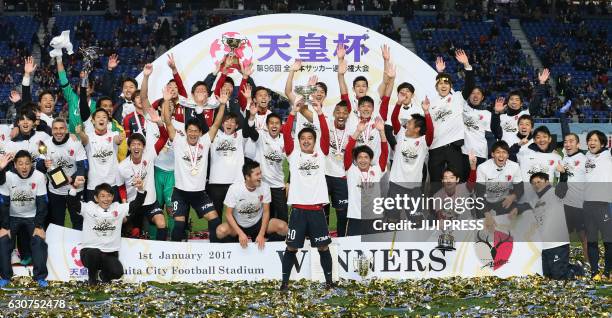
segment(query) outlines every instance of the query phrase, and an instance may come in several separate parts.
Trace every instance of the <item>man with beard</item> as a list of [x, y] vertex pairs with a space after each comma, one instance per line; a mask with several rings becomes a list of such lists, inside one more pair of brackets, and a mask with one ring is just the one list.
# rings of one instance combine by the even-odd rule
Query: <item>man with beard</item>
[[[77, 176], [85, 176], [86, 173], [85, 168], [86, 155], [85, 150], [80, 142], [72, 138], [68, 131], [68, 127], [64, 118], [56, 118], [52, 124], [53, 139], [47, 145], [47, 154], [44, 159], [45, 172], [49, 172], [59, 167], [68, 178], [68, 184], [55, 188], [49, 177], [48, 191], [49, 203], [48, 205], [49, 211], [47, 219], [45, 223], [45, 228], [51, 223], [64, 227], [65, 215], [67, 207], [66, 201], [70, 186], [74, 181]], [[69, 210], [72, 228], [82, 230], [82, 217]], [[82, 195], [79, 191], [78, 196]]]
[[[25, 150], [19, 150], [13, 157], [12, 153], [4, 155], [0, 158], [0, 194], [2, 201], [0, 208], [0, 288], [6, 287], [12, 276], [11, 253], [16, 239], [30, 244], [33, 266], [33, 278], [40, 287], [48, 287], [46, 279], [48, 273], [46, 265], [47, 259], [47, 246], [45, 239], [44, 223], [47, 212], [46, 182], [44, 174], [34, 169], [32, 164], [33, 160], [29, 152]], [[7, 171], [7, 166], [12, 159], [14, 163], [14, 170]]]
[[284, 291], [288, 290], [288, 282], [294, 264], [297, 264], [296, 251], [303, 247], [306, 236], [310, 238], [311, 246], [318, 248], [321, 264], [324, 274], [327, 288], [333, 288], [332, 273], [332, 258], [328, 246], [331, 242], [323, 208], [329, 201], [327, 187], [325, 179], [325, 158], [329, 152], [329, 130], [320, 105], [314, 106], [321, 126], [321, 134], [319, 142], [320, 147], [314, 147], [317, 140], [316, 132], [311, 128], [304, 128], [298, 133], [299, 147], [298, 151], [294, 151], [294, 142], [291, 132], [296, 114], [304, 102], [300, 96], [295, 102], [286, 123], [283, 126], [284, 150], [288, 157], [291, 182], [287, 203], [292, 205], [292, 210], [286, 242], [287, 246], [282, 261], [282, 283], [280, 289]]
[[220, 225], [217, 229], [217, 237], [221, 240], [227, 237], [238, 237], [240, 245], [245, 249], [248, 245], [248, 236], [254, 242], [256, 242], [259, 248], [263, 249], [266, 236], [273, 234], [283, 237], [287, 235], [287, 223], [281, 220], [270, 217], [270, 202], [271, 198], [270, 189], [267, 185], [262, 184], [262, 175], [259, 163], [248, 160], [242, 168], [242, 172], [244, 179], [231, 185], [224, 202], [227, 207], [226, 214], [227, 222]]

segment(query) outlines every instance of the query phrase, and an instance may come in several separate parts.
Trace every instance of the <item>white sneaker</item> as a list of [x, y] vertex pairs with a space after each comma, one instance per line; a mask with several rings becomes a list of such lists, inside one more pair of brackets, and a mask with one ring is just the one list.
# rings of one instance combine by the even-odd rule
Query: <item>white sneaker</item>
[[11, 254], [11, 265], [20, 264], [21, 261], [18, 250], [14, 248]]

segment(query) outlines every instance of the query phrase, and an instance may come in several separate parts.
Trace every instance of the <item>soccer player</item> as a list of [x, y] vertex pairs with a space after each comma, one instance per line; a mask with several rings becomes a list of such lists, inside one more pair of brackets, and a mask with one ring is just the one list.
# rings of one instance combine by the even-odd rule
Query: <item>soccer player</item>
[[46, 145], [50, 143], [50, 136], [43, 132], [37, 131], [35, 129], [36, 115], [32, 110], [25, 106], [17, 115], [18, 134], [7, 143], [6, 147], [6, 151], [16, 153], [20, 150], [25, 150], [29, 152], [36, 164], [35, 168], [39, 170], [43, 170], [44, 162], [40, 159], [39, 147], [42, 143]]
[[518, 163], [518, 156], [524, 152], [534, 141], [533, 136], [534, 120], [532, 116], [527, 114], [524, 114], [519, 117], [518, 122], [518, 133], [508, 136], [507, 136], [506, 140], [510, 140], [509, 147], [510, 145], [510, 150], [509, 159], [513, 161]]
[[[108, 130], [108, 124], [110, 117], [106, 110], [99, 108], [93, 113], [92, 119], [94, 126], [94, 134], [89, 134], [82, 130], [82, 126], [77, 126], [77, 133], [80, 137], [82, 144], [85, 146], [89, 167], [87, 179], [87, 187], [85, 193], [85, 201], [89, 201], [93, 200], [95, 187], [100, 184], [105, 183], [110, 184], [115, 192], [117, 194], [118, 178], [118, 174], [117, 147], [125, 140], [125, 134]], [[114, 195], [115, 200], [120, 200], [118, 195]]]
[[316, 147], [317, 137], [316, 132], [310, 128], [304, 128], [298, 133], [299, 149], [294, 152], [294, 141], [291, 135], [291, 130], [296, 114], [303, 103], [303, 98], [298, 98], [293, 106], [287, 121], [283, 126], [283, 136], [286, 153], [288, 157], [291, 183], [287, 202], [292, 205], [292, 211], [289, 222], [289, 227], [286, 241], [287, 245], [282, 261], [282, 279], [281, 290], [288, 290], [288, 282], [294, 264], [297, 264], [296, 251], [303, 247], [306, 236], [310, 238], [311, 246], [318, 248], [327, 288], [333, 288], [332, 273], [332, 258], [328, 246], [331, 242], [324, 213], [323, 206], [329, 202], [327, 187], [325, 179], [325, 158], [329, 152], [329, 131], [320, 105], [314, 106], [321, 125], [321, 135], [319, 139], [320, 147]]
[[[119, 123], [123, 123], [123, 118], [128, 114], [134, 111], [134, 107], [133, 100], [135, 91], [138, 89], [138, 82], [133, 78], [128, 77], [123, 79], [121, 82], [122, 94], [114, 102], [113, 112], [111, 113], [111, 117]], [[114, 96], [114, 90], [116, 83], [116, 77], [113, 73], [113, 70], [119, 65], [119, 56], [116, 54], [112, 54], [109, 58], [107, 64], [107, 72], [105, 72], [102, 78], [101, 93], [106, 96]]]
[[[2, 199], [0, 206], [0, 287], [5, 287], [12, 276], [11, 253], [15, 240], [25, 240], [21, 233], [25, 234], [29, 239], [32, 256], [33, 267], [33, 278], [41, 288], [49, 286], [46, 279], [48, 273], [46, 265], [47, 259], [47, 245], [45, 241], [44, 224], [47, 212], [46, 181], [44, 174], [34, 169], [32, 164], [33, 160], [29, 152], [25, 150], [19, 150], [15, 155], [7, 154], [0, 158], [0, 195]], [[10, 160], [14, 160], [14, 171], [6, 171]], [[19, 229], [26, 229], [23, 232]]]
[[[250, 112], [252, 119], [247, 116], [244, 116], [249, 119], [249, 123], [252, 122], [254, 123], [254, 128], [260, 133], [267, 130], [267, 120], [268, 116], [272, 113], [269, 108], [269, 104], [271, 99], [269, 90], [263, 86], [259, 86], [254, 89], [253, 94], [253, 101], [255, 105], [257, 110], [255, 114]], [[256, 156], [257, 146], [253, 140], [247, 140], [245, 147], [245, 156], [251, 159], [257, 160]], [[248, 100], [247, 96], [244, 98]]]
[[119, 204], [114, 197], [113, 187], [106, 183], [95, 185], [94, 195], [95, 201], [85, 202], [80, 202], [76, 196], [77, 189], [83, 186], [85, 178], [77, 177], [69, 193], [68, 203], [71, 209], [82, 215], [84, 221], [82, 235], [80, 257], [84, 265], [88, 270], [88, 281], [90, 285], [97, 285], [100, 277], [102, 282], [107, 283], [114, 279], [119, 279], [123, 274], [123, 267], [119, 259], [118, 253], [121, 245], [121, 229], [126, 217], [140, 209], [146, 199], [145, 182], [138, 177], [134, 179], [134, 186], [137, 191], [135, 199], [129, 203]]
[[271, 218], [275, 218], [286, 222], [288, 218], [287, 214], [288, 212], [283, 162], [286, 157], [284, 150], [285, 148], [284, 140], [281, 134], [282, 119], [277, 113], [271, 113], [265, 118], [266, 130], [259, 130], [255, 129], [257, 106], [251, 103], [250, 110], [245, 113], [248, 121], [244, 128], [244, 138], [249, 138], [255, 143], [255, 161], [259, 162], [262, 173], [264, 183], [270, 187], [271, 195], [271, 202], [270, 206], [271, 214]]
[[[346, 173], [343, 162], [347, 144], [350, 136], [346, 129], [346, 123], [350, 113], [349, 113], [346, 101], [340, 101], [335, 107], [332, 117], [327, 117], [330, 139], [330, 150], [326, 158], [325, 166], [327, 186], [331, 197], [331, 206], [336, 210], [337, 226], [337, 233], [339, 237], [344, 237], [346, 233], [348, 199], [348, 189], [346, 177]], [[326, 215], [329, 219], [329, 209], [330, 205], [326, 205]]]
[[221, 222], [221, 218], [219, 216], [206, 192], [206, 183], [208, 160], [208, 152], [220, 126], [224, 113], [228, 96], [224, 94], [219, 97], [220, 108], [214, 123], [206, 134], [203, 134], [199, 121], [192, 119], [187, 122], [185, 136], [180, 135], [173, 126], [171, 118], [171, 105], [172, 93], [169, 87], [165, 87], [163, 96], [164, 100], [162, 109], [163, 117], [170, 138], [173, 142], [176, 184], [172, 196], [172, 202], [174, 222], [174, 227], [171, 237], [172, 241], [181, 241], [186, 238], [185, 226], [189, 216], [190, 206], [194, 208], [199, 218], [205, 217], [208, 221], [210, 237], [210, 242], [217, 242], [216, 229]]
[[270, 217], [270, 202], [271, 198], [270, 189], [267, 185], [262, 184], [262, 175], [259, 163], [247, 159], [242, 168], [243, 180], [237, 182], [231, 185], [224, 202], [227, 207], [226, 213], [227, 223], [224, 223], [217, 227], [217, 237], [221, 240], [227, 236], [238, 237], [240, 245], [245, 249], [248, 245], [248, 236], [254, 242], [256, 242], [259, 248], [263, 250], [266, 235], [275, 234], [281, 237], [285, 237], [287, 233], [287, 223], [281, 220]]
[[[561, 175], [562, 180], [566, 176], [568, 191], [563, 199], [566, 221], [569, 233], [576, 232], [581, 240], [584, 257], [584, 260], [588, 260], [587, 246], [587, 242], [585, 230], [585, 213], [583, 209], [585, 184], [585, 176], [586, 172], [585, 168], [586, 156], [580, 149], [580, 143], [578, 135], [570, 131], [567, 116], [562, 108], [560, 114], [562, 133], [564, 142], [563, 157], [561, 163], [557, 164], [557, 170]], [[568, 107], [571, 106], [571, 101]]]
[[[139, 213], [135, 213], [131, 223], [132, 227], [139, 228], [142, 226], [142, 217], [146, 216], [148, 220], [156, 226], [156, 240], [166, 241], [167, 235], [167, 231], [165, 219], [163, 212], [156, 200], [155, 193], [154, 166], [155, 159], [166, 143], [168, 136], [167, 131], [164, 127], [160, 127], [160, 137], [152, 147], [146, 147], [147, 142], [145, 137], [139, 133], [132, 134], [128, 140], [130, 155], [123, 161], [119, 165], [119, 172], [120, 182], [119, 193], [123, 203], [131, 202], [136, 198], [135, 180], [140, 179], [144, 181], [147, 194], [143, 205], [139, 211]], [[140, 233], [133, 233], [134, 236]]]
[[[430, 176], [430, 180], [441, 180], [443, 171], [448, 167], [463, 176], [463, 156], [461, 148], [464, 143], [464, 135], [463, 108], [466, 100], [471, 92], [472, 88], [467, 85], [463, 86], [463, 91], [451, 93], [452, 87], [452, 80], [450, 74], [444, 73], [439, 73], [436, 77], [436, 82], [435, 86], [438, 96], [432, 98], [431, 103], [430, 111], [435, 131], [433, 141], [430, 147], [428, 167]], [[462, 64], [467, 74], [473, 71], [467, 55], [463, 50], [457, 49], [455, 53], [456, 60]], [[431, 189], [431, 193], [436, 193], [440, 186], [439, 184], [433, 183]]]
[[585, 224], [588, 246], [587, 250], [589, 261], [591, 268], [591, 274], [593, 278], [601, 277], [599, 270], [599, 250], [598, 246], [599, 236], [601, 235], [605, 252], [604, 257], [605, 263], [603, 276], [609, 278], [612, 273], [612, 218], [610, 215], [609, 206], [612, 201], [612, 195], [610, 191], [610, 186], [612, 183], [612, 156], [605, 146], [607, 143], [607, 137], [602, 131], [594, 130], [587, 133], [587, 139], [588, 151], [586, 155], [585, 170], [585, 182], [584, 201], [583, 208], [585, 212]]
[[424, 113], [421, 107], [414, 105], [413, 100], [415, 89], [413, 85], [406, 82], [402, 82], [397, 88], [397, 101], [392, 113], [391, 117], [391, 121], [393, 129], [393, 134], [397, 135], [402, 127], [404, 127], [413, 114], [419, 114], [424, 116]]
[[[295, 134], [303, 128], [309, 127], [315, 129], [316, 132], [319, 132], [320, 127], [317, 116], [313, 116], [313, 107], [309, 105], [305, 105], [307, 106], [302, 108], [296, 117], [296, 127], [294, 133]], [[307, 86], [316, 86], [316, 91], [308, 98], [312, 98], [311, 103], [317, 103], [323, 108], [325, 116], [330, 118], [332, 109], [324, 107], [324, 102], [327, 95], [327, 86], [325, 83], [317, 81], [317, 76], [310, 76]], [[301, 60], [296, 59], [294, 63], [290, 68], [285, 87], [285, 94], [292, 105], [295, 101], [296, 95], [293, 91], [293, 79], [296, 72], [301, 70]]]
[[[488, 226], [494, 225], [494, 221], [492, 211], [497, 215], [502, 215], [513, 211], [516, 206], [516, 202], [520, 199], [524, 191], [522, 175], [521, 170], [518, 164], [512, 161], [508, 160], [509, 154], [509, 147], [505, 141], [497, 141], [492, 148], [491, 158], [478, 166], [476, 180], [477, 184], [476, 187], [478, 197], [486, 197], [484, 212], [484, 216]], [[479, 219], [483, 217], [482, 213], [478, 212]]]
[[68, 79], [66, 73], [62, 60], [62, 56], [56, 56], [56, 63], [59, 82], [64, 97], [68, 105], [68, 122], [69, 124], [68, 129], [70, 133], [75, 133], [76, 126], [83, 123], [83, 119], [79, 111], [81, 102], [81, 90], [84, 90], [84, 98], [82, 102], [86, 108], [88, 108], [91, 113], [96, 109], [96, 101], [92, 98], [94, 91], [93, 81], [89, 81], [88, 74], [84, 71], [80, 71], [80, 80], [78, 85], [76, 85], [77, 91], [75, 92]]
[[[68, 193], [70, 186], [74, 181], [77, 176], [85, 176], [86, 172], [85, 168], [86, 154], [82, 144], [77, 140], [72, 138], [68, 131], [68, 126], [66, 120], [62, 118], [55, 118], [52, 124], [53, 139], [47, 145], [47, 154], [44, 159], [45, 169], [45, 173], [60, 167], [63, 172], [68, 178], [68, 184], [56, 189], [50, 179], [48, 185], [49, 211], [45, 225], [45, 229], [51, 223], [62, 226], [64, 226], [65, 216], [67, 206], [66, 202]], [[69, 210], [72, 227], [72, 229], [82, 230], [82, 217], [72, 211]]]
[[223, 203], [230, 187], [234, 183], [243, 179], [240, 172], [244, 164], [244, 131], [237, 131], [239, 124], [238, 116], [234, 113], [227, 112], [224, 116], [222, 124], [222, 128], [217, 134], [212, 143], [210, 151], [210, 158], [211, 164], [209, 178], [209, 182], [206, 190], [214, 205], [216, 211], [220, 213], [223, 211]]
[[[473, 153], [469, 153], [470, 171], [467, 182], [462, 182], [461, 177], [455, 172], [450, 169], [447, 169], [443, 172], [442, 185], [441, 189], [432, 197], [437, 198], [441, 198], [440, 202], [446, 202], [448, 197], [453, 200], [454, 204], [450, 209], [443, 206], [437, 205], [438, 200], [434, 200], [434, 206], [432, 207], [437, 220], [454, 219], [459, 219], [464, 220], [473, 218], [473, 213], [474, 207], [467, 204], [465, 199], [470, 198], [473, 196], [477, 174], [477, 156]], [[463, 204], [458, 202], [457, 198], [463, 198]]]
[[[355, 132], [349, 139], [344, 157], [344, 165], [348, 187], [348, 206], [346, 236], [370, 234], [375, 232], [373, 224], [374, 219], [373, 215], [369, 215], [368, 207], [372, 207], [372, 199], [376, 197], [381, 197], [380, 180], [385, 171], [388, 158], [388, 147], [386, 138], [384, 132], [384, 121], [378, 117], [375, 128], [381, 133], [381, 154], [377, 165], [371, 164], [375, 154], [369, 146], [363, 145], [355, 147], [357, 139], [366, 129], [366, 122], [359, 123]], [[363, 198], [363, 194], [368, 194], [367, 198]]]
[[514, 143], [511, 136], [515, 135], [518, 131], [518, 120], [523, 115], [537, 116], [540, 108], [545, 90], [545, 84], [550, 75], [549, 69], [544, 69], [538, 75], [539, 84], [536, 88], [529, 106], [529, 110], [523, 110], [523, 98], [519, 91], [513, 91], [509, 93], [507, 106], [505, 114], [500, 114], [500, 122], [503, 132], [502, 139], [510, 145]]
[[[220, 96], [221, 91], [225, 91], [227, 95], [231, 97], [228, 103], [229, 106], [225, 113], [231, 112], [238, 116], [240, 125], [242, 125], [244, 118], [243, 114], [248, 106], [244, 97], [241, 93], [247, 86], [256, 87], [255, 83], [250, 75], [253, 73], [252, 64], [245, 68], [242, 68], [242, 63], [240, 65], [242, 69], [241, 72], [243, 76], [240, 85], [236, 87], [233, 79], [227, 74], [228, 70], [225, 64], [227, 58], [224, 58], [221, 62], [215, 65], [215, 70], [207, 75], [203, 83], [209, 88], [215, 87], [214, 90], [214, 96], [216, 97]], [[220, 72], [220, 75], [215, 86], [215, 81]]]
[[[397, 143], [395, 147], [393, 162], [390, 173], [390, 181], [388, 193], [388, 197], [394, 198], [399, 195], [400, 196], [420, 197], [422, 193], [422, 186], [424, 166], [428, 156], [428, 148], [432, 143], [434, 133], [434, 129], [431, 117], [429, 112], [430, 100], [426, 97], [421, 106], [422, 111], [425, 115], [425, 117], [417, 113], [410, 115], [403, 132], [398, 133], [396, 139]], [[406, 217], [414, 222], [420, 221], [422, 217], [422, 211], [407, 211]], [[401, 211], [396, 211], [389, 214], [389, 218], [399, 221]], [[393, 121], [397, 123], [397, 119]]]
[[543, 247], [542, 252], [542, 267], [544, 276], [553, 279], [572, 279], [578, 276], [584, 276], [584, 271], [580, 266], [574, 265], [569, 263], [570, 252], [569, 243], [569, 237], [565, 220], [562, 214], [563, 208], [563, 203], [559, 198], [564, 196], [563, 192], [568, 188], [561, 185], [554, 190], [549, 180], [551, 178], [544, 172], [536, 172], [530, 176], [530, 182], [534, 192], [537, 194], [537, 198], [532, 205], [532, 209], [535, 217], [538, 229], [541, 234]]
[[[535, 129], [533, 135], [534, 143], [528, 146], [524, 151], [519, 153], [518, 158], [518, 162], [522, 172], [522, 180], [530, 180], [531, 175], [537, 172], [545, 172], [550, 178], [550, 183], [554, 183], [554, 177], [560, 175], [556, 169], [557, 163], [561, 161], [561, 157], [555, 150], [555, 149], [551, 134], [546, 126], [540, 126]], [[535, 193], [531, 187], [528, 187], [525, 192], [520, 202], [530, 202], [535, 199]]]

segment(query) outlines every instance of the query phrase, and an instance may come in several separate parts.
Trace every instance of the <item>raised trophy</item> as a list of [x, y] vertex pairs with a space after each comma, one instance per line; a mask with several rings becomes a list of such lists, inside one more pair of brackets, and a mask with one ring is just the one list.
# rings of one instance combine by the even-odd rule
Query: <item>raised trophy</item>
[[299, 85], [295, 87], [295, 90], [296, 94], [300, 95], [304, 98], [304, 102], [308, 105], [311, 105], [312, 103], [309, 98], [309, 96], [316, 92], [316, 86], [314, 85]]
[[366, 279], [369, 273], [372, 263], [372, 259], [364, 255], [366, 254], [362, 254], [357, 257], [353, 259], [355, 269], [357, 270], [359, 276], [364, 280]]
[[92, 67], [93, 67], [91, 63], [99, 58], [99, 53], [98, 53], [101, 49], [98, 47], [93, 46], [91, 47], [83, 48], [79, 48], [79, 52], [80, 52], [83, 58], [83, 71], [88, 72], [86, 73], [91, 73]]
[[222, 39], [222, 43], [230, 48], [230, 52], [226, 54], [225, 63], [225, 68], [235, 68], [240, 70], [240, 64], [239, 58], [235, 51], [237, 49], [248, 40], [239, 38], [229, 37], [223, 34]]

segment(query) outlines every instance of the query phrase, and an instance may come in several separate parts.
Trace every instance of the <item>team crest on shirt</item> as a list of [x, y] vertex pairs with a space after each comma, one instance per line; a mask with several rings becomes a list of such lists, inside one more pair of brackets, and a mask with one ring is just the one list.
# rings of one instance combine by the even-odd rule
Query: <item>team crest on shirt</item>
[[364, 134], [360, 134], [356, 141], [359, 144], [368, 144], [374, 140], [374, 136], [370, 134], [367, 141], [365, 140], [364, 139]]
[[[189, 165], [191, 165], [191, 161], [190, 154], [187, 152], [185, 152], [183, 157], [181, 158]], [[200, 162], [203, 157], [203, 155], [202, 154], [198, 154], [198, 156], [196, 160], [196, 165], [199, 165]]]
[[505, 132], [512, 133], [516, 133], [518, 130], [518, 128], [513, 126], [510, 122], [507, 121], [502, 124], [502, 128]]
[[579, 162], [580, 161], [577, 161], [573, 163], [576, 165], [572, 165], [568, 163], [563, 163], [563, 166], [568, 177], [570, 177], [574, 176], [574, 173], [577, 166], [578, 168]]
[[302, 176], [310, 176], [315, 174], [316, 172], [320, 167], [317, 161], [311, 159], [307, 159], [307, 160], [300, 162], [299, 167], [298, 165], [298, 170]]
[[[11, 193], [10, 199], [12, 203], [14, 203], [19, 206], [23, 207], [27, 205], [27, 204], [31, 204], [35, 199], [34, 194], [32, 191], [28, 190], [18, 189], [12, 195]], [[32, 190], [34, 190], [35, 186], [35, 182], [32, 185]]]
[[302, 127], [303, 125], [302, 129], [306, 128], [310, 128], [314, 130], [317, 130], [316, 126], [312, 123], [308, 121], [304, 121]]
[[264, 154], [264, 158], [270, 163], [274, 163], [277, 164], [281, 163], [283, 159], [282, 155], [278, 152], [274, 150]]
[[444, 110], [442, 110], [435, 112], [433, 118], [431, 118], [435, 121], [439, 121], [443, 122], [452, 114], [452, 110], [448, 109]]
[[233, 141], [234, 140], [226, 139], [221, 141], [218, 145], [215, 150], [221, 155], [226, 157], [231, 155], [231, 153], [235, 152], [237, 149]]
[[98, 237], [106, 237], [111, 236], [114, 231], [115, 231], [116, 227], [110, 220], [102, 218], [103, 219], [95, 219], [96, 223], [93, 228], [92, 228]]

